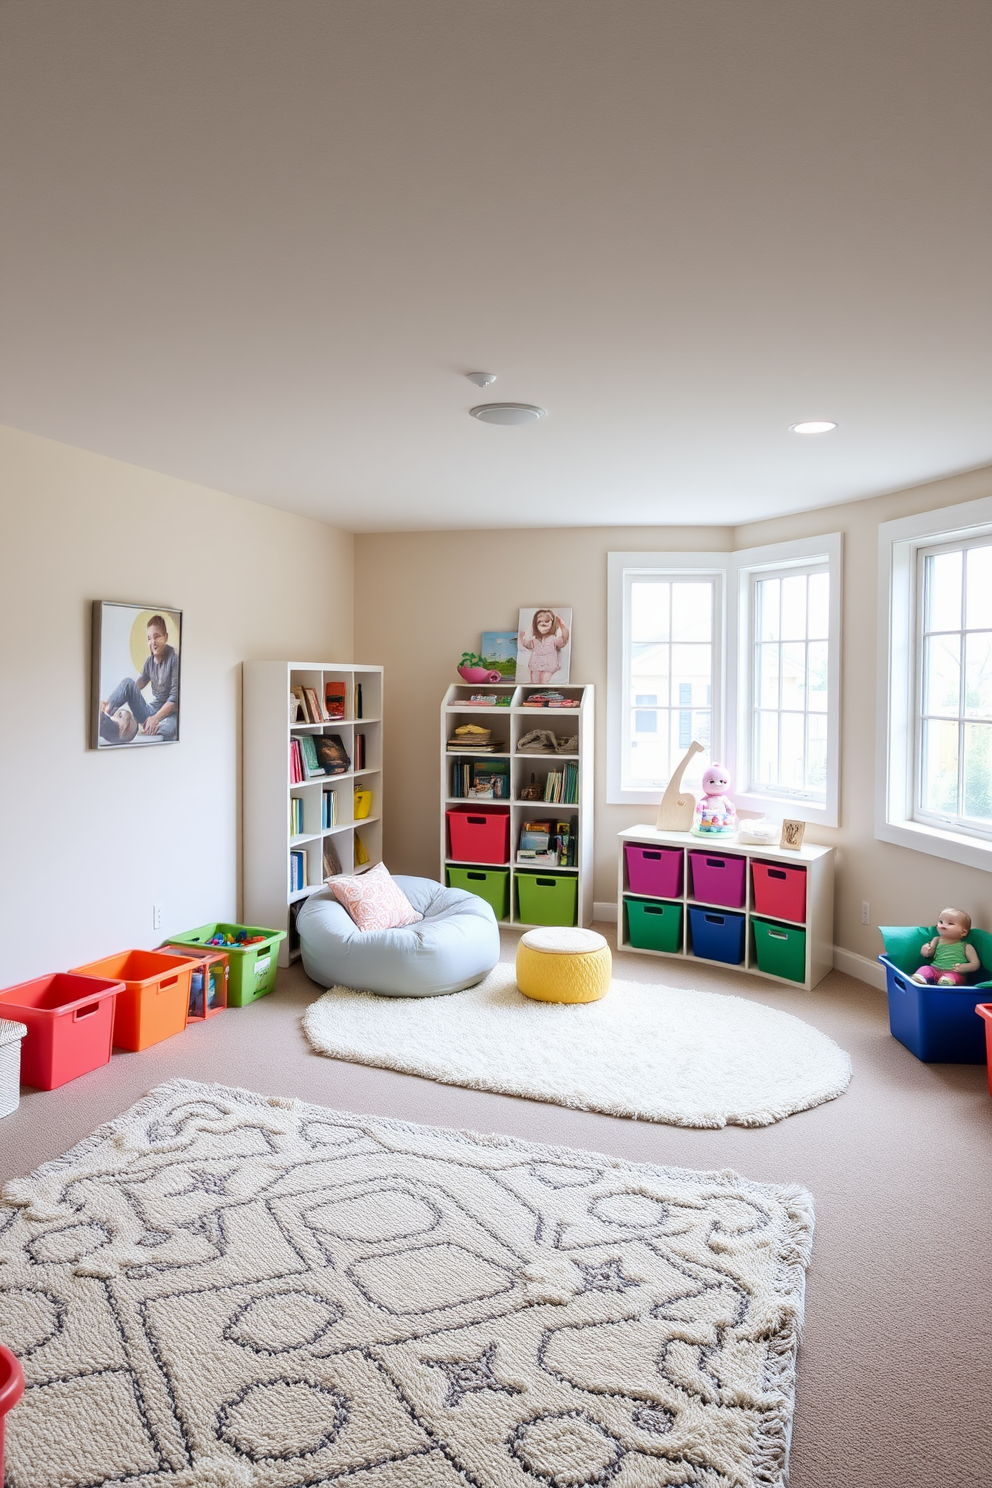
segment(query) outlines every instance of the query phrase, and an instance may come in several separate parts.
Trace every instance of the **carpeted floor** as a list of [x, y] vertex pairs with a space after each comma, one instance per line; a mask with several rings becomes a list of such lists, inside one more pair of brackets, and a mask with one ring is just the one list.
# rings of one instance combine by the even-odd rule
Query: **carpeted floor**
[[[983, 1066], [924, 1066], [888, 1035], [884, 996], [835, 972], [810, 995], [704, 966], [688, 968], [627, 953], [616, 956], [616, 974], [630, 980], [665, 982], [742, 996], [796, 1014], [825, 1032], [853, 1056], [854, 1078], [844, 1097], [766, 1128], [694, 1130], [637, 1122], [446, 1085], [371, 1067], [332, 1061], [311, 1051], [299, 1023], [302, 1010], [321, 992], [297, 968], [282, 974], [278, 993], [251, 1008], [229, 1013], [140, 1055], [115, 1055], [110, 1066], [50, 1094], [27, 1093], [18, 1112], [0, 1122], [0, 1178], [22, 1174], [64, 1151], [101, 1122], [118, 1115], [153, 1086], [174, 1076], [223, 1082], [361, 1112], [591, 1149], [636, 1161], [704, 1169], [734, 1168], [752, 1180], [802, 1184], [813, 1192], [817, 1221], [799, 1368], [790, 1488], [978, 1488], [988, 1482], [992, 1448], [992, 1313], [987, 1263], [992, 1207], [992, 1107]], [[506, 935], [504, 955], [512, 960], [516, 937]]]

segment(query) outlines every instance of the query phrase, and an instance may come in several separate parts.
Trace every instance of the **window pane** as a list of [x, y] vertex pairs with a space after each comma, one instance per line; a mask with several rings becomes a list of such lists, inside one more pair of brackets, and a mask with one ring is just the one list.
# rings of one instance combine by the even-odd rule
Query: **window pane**
[[632, 646], [631, 675], [630, 679], [632, 690], [635, 694], [652, 692], [661, 706], [669, 703], [669, 683], [670, 649], [668, 645]]
[[818, 572], [809, 576], [808, 633], [811, 639], [827, 639], [829, 635], [829, 575], [825, 572]]
[[956, 814], [958, 807], [958, 742], [959, 730], [956, 722], [930, 720], [923, 724], [923, 761], [921, 803], [924, 810], [944, 814]]
[[992, 545], [969, 550], [966, 561], [967, 588], [966, 609], [966, 624], [968, 628], [992, 628]]
[[630, 752], [631, 773], [634, 779], [650, 786], [666, 782], [670, 774], [668, 742], [668, 712], [659, 710], [656, 714], [657, 727], [655, 732], [638, 732], [637, 726], [638, 710], [632, 710]]
[[[711, 752], [711, 726], [712, 714], [708, 711], [695, 711], [692, 717], [692, 738], [703, 746], [704, 752], [703, 757], [697, 757], [700, 767], [700, 780], [701, 782], [702, 760], [708, 760]], [[686, 781], [690, 778], [691, 770], [687, 770]]]
[[810, 714], [807, 719], [807, 760], [806, 779], [807, 789], [825, 793], [826, 783], [827, 739], [827, 719], [825, 714]]
[[960, 630], [962, 620], [962, 552], [930, 555], [926, 560], [926, 630]]
[[672, 588], [672, 639], [678, 641], [709, 642], [712, 638], [713, 583], [692, 583], [673, 583]]
[[631, 642], [666, 642], [669, 638], [670, 583], [633, 582], [630, 587]]
[[777, 708], [779, 704], [779, 647], [777, 643], [759, 645], [756, 649], [756, 689], [757, 705], [762, 708]]
[[967, 635], [966, 642], [965, 710], [966, 716], [992, 718], [992, 635], [988, 632], [977, 632]]
[[762, 641], [778, 641], [780, 634], [779, 612], [781, 581], [776, 579], [762, 579], [755, 583], [757, 609], [756, 628], [758, 639]]
[[771, 785], [778, 783], [778, 714], [771, 712], [759, 712], [756, 716], [756, 780], [758, 784]]
[[782, 644], [782, 708], [803, 709], [805, 704], [806, 662], [805, 645], [793, 643]]
[[924, 714], [958, 715], [960, 679], [960, 635], [940, 635], [927, 638], [924, 644]]
[[786, 789], [800, 791], [804, 789], [805, 719], [802, 713], [781, 713], [779, 784]]
[[807, 580], [805, 575], [787, 577], [781, 581], [781, 635], [783, 640], [791, 640], [806, 639], [806, 594]]
[[[709, 706], [711, 702], [711, 647], [707, 645], [686, 645], [671, 646], [672, 684], [672, 701], [699, 706]], [[679, 689], [687, 685], [691, 690], [687, 693], [681, 693]]]
[[824, 641], [814, 641], [809, 644], [807, 656], [808, 680], [807, 706], [811, 711], [826, 712], [828, 695], [828, 643]]
[[[669, 776], [686, 752], [694, 736], [692, 730], [699, 715], [687, 710], [672, 709], [670, 716], [670, 761]], [[697, 741], [704, 744], [704, 753], [695, 755], [687, 767], [683, 777], [683, 785], [690, 789], [700, 790], [703, 770], [708, 761], [709, 727], [705, 728], [706, 740], [696, 734]], [[681, 744], [682, 738], [687, 738], [688, 742]]]
[[966, 817], [984, 821], [992, 821], [992, 724], [967, 724], [964, 729], [964, 813]]

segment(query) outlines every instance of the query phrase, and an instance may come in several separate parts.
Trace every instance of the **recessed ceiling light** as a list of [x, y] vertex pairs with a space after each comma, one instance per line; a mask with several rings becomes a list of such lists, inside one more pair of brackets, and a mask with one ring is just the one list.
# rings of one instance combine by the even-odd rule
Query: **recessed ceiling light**
[[835, 422], [820, 420], [809, 420], [789, 426], [791, 432], [799, 434], [820, 434], [832, 431], [838, 426]]
[[471, 416], [487, 423], [501, 425], [521, 425], [537, 421], [545, 416], [545, 410], [537, 406], [517, 403], [491, 403], [476, 406], [470, 409]]

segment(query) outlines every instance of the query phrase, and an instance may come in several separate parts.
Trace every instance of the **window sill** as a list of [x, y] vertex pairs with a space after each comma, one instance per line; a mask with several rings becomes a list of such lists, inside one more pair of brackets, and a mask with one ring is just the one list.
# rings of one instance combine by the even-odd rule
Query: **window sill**
[[895, 822], [876, 822], [875, 839], [891, 843], [979, 869], [992, 872], [992, 840], [986, 841], [972, 836], [939, 829], [913, 821], [906, 820]]

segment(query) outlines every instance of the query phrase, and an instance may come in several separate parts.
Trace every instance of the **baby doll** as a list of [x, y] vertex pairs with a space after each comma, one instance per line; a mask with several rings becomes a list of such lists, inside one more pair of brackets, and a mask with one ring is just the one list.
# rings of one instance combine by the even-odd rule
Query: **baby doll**
[[964, 984], [967, 974], [978, 970], [980, 965], [978, 956], [972, 945], [963, 943], [966, 935], [970, 932], [972, 923], [970, 915], [963, 911], [949, 908], [942, 911], [937, 923], [938, 934], [921, 948], [921, 955], [933, 964], [919, 967], [911, 979], [917, 983], [926, 983], [944, 986], [959, 986]]
[[738, 822], [734, 804], [724, 792], [730, 787], [729, 773], [721, 765], [714, 763], [704, 773], [702, 779], [704, 795], [696, 805], [693, 824], [691, 830], [696, 835], [730, 835], [737, 831]]

